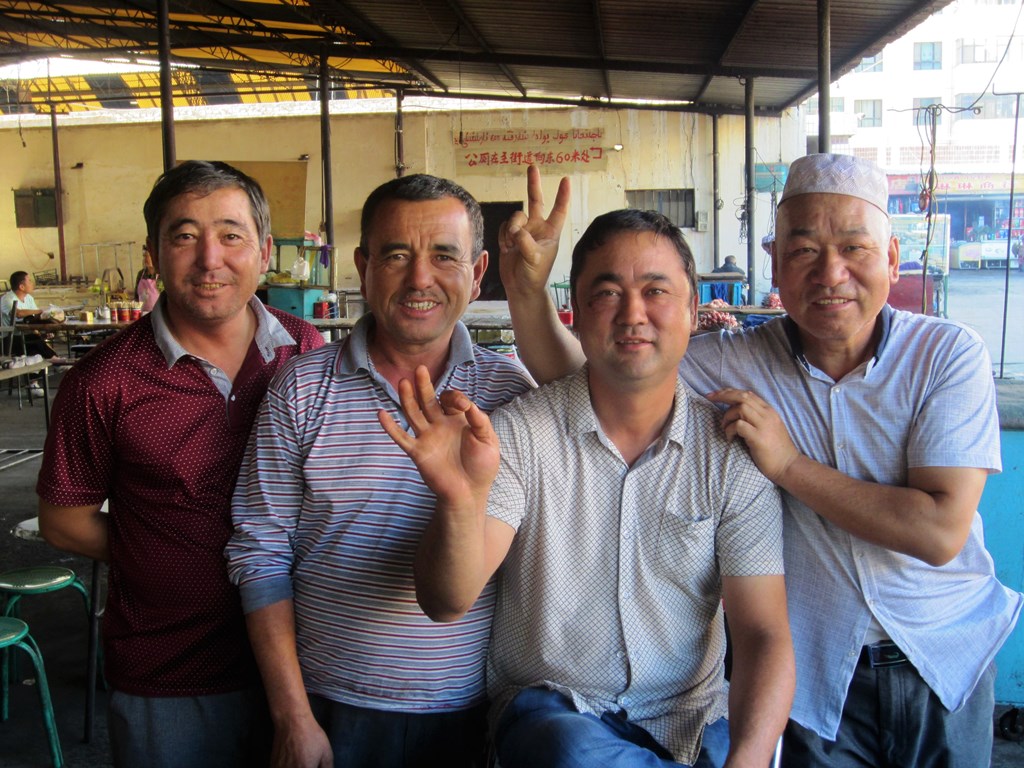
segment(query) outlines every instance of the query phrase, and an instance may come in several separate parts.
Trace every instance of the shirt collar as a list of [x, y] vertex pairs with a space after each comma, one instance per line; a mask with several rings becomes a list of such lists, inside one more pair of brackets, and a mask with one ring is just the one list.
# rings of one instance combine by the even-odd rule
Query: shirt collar
[[[878, 320], [881, 324], [881, 334], [873, 358], [869, 363], [869, 369], [880, 360], [886, 348], [890, 334], [891, 323], [894, 310], [890, 305], [885, 304], [878, 316]], [[787, 315], [782, 318], [783, 328], [789, 342], [792, 355], [806, 367], [810, 365], [804, 356], [802, 341], [798, 327], [791, 317]]]
[[[375, 319], [371, 313], [366, 313], [356, 322], [341, 349], [337, 361], [336, 371], [340, 374], [351, 374], [363, 369], [373, 377], [374, 373], [369, 356], [369, 336], [375, 326]], [[449, 346], [449, 354], [445, 372], [440, 381], [446, 381], [450, 372], [460, 365], [474, 362], [473, 343], [468, 330], [461, 321], [454, 325]]]
[[[296, 341], [275, 316], [270, 313], [259, 299], [254, 296], [248, 300], [248, 306], [252, 309], [257, 320], [257, 326], [254, 340], [264, 361], [268, 363], [274, 359], [277, 347], [295, 345]], [[166, 310], [166, 296], [162, 294], [150, 314], [151, 321], [156, 343], [170, 369], [181, 357], [192, 356], [177, 340], [171, 332], [167, 323]]]
[[[573, 375], [569, 383], [567, 420], [570, 434], [580, 434], [590, 432], [596, 432], [603, 435], [590, 399], [588, 379], [588, 365], [585, 365]], [[649, 449], [658, 452], [670, 441], [684, 446], [686, 425], [686, 408], [680, 406], [689, 396], [687, 387], [680, 377], [677, 377], [672, 411], [659, 439], [655, 441]]]

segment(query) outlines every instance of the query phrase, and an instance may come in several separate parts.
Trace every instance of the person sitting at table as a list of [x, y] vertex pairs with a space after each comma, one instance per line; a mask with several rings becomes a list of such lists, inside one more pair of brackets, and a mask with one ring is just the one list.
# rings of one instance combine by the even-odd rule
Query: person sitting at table
[[[711, 299], [720, 299], [729, 303], [733, 303], [732, 296], [733, 283], [721, 282], [713, 282], [708, 284], [709, 286]], [[733, 274], [743, 276], [743, 270], [737, 266], [736, 256], [731, 255], [727, 255], [724, 260], [723, 264], [713, 269], [711, 273], [716, 273]]]
[[713, 273], [729, 273], [742, 275], [743, 273], [742, 269], [738, 267], [735, 255], [727, 255], [724, 260], [723, 264], [717, 267], [712, 270]]
[[[30, 273], [23, 271], [16, 271], [10, 275], [10, 290], [0, 298], [0, 319], [4, 325], [15, 325], [18, 321], [45, 322], [49, 320], [49, 311], [39, 309], [31, 293], [35, 286], [34, 278]], [[27, 356], [38, 355], [53, 362], [63, 361], [40, 333], [34, 330], [26, 330], [21, 333], [24, 340], [24, 352]]]

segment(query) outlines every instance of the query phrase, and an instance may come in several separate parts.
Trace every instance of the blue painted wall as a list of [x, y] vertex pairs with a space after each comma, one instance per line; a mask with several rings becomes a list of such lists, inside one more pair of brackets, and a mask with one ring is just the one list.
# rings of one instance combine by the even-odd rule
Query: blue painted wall
[[[989, 476], [979, 507], [985, 526], [986, 545], [995, 562], [997, 576], [1004, 585], [1018, 591], [1024, 591], [1024, 430], [1003, 428], [1001, 435], [1003, 473]], [[997, 670], [995, 697], [997, 702], [1019, 706], [1024, 705], [1024, 619], [1021, 619], [996, 658]]]

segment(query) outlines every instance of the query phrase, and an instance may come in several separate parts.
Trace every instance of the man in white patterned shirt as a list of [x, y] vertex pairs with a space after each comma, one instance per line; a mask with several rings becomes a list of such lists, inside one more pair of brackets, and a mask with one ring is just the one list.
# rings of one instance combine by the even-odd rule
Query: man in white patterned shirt
[[[851, 156], [816, 154], [793, 161], [779, 206], [772, 255], [773, 278], [789, 315], [739, 333], [704, 334], [693, 340], [679, 371], [688, 384], [728, 407], [724, 421], [728, 435], [743, 437], [759, 467], [782, 488], [786, 505], [785, 552], [787, 595], [797, 663], [797, 687], [782, 750], [785, 768], [858, 768], [866, 765], [971, 768], [988, 764], [992, 740], [994, 656], [1019, 620], [1024, 598], [997, 581], [977, 508], [988, 473], [1000, 470], [999, 431], [990, 358], [978, 334], [949, 320], [894, 310], [886, 302], [891, 283], [897, 281], [900, 250], [887, 217], [887, 176], [875, 163]], [[560, 376], [582, 364], [579, 344], [563, 331], [545, 287], [559, 233], [548, 230], [543, 241], [518, 250], [523, 259], [502, 258], [503, 275], [522, 357], [539, 382]]]
[[[415, 435], [411, 436], [382, 414], [381, 421], [393, 439], [411, 455], [439, 501], [416, 558], [417, 598], [427, 614], [438, 621], [458, 620], [501, 565], [488, 674], [496, 752], [503, 768], [562, 768], [570, 766], [767, 766], [788, 714], [794, 682], [781, 562], [781, 505], [775, 488], [757, 471], [741, 442], [728, 442], [720, 432], [716, 409], [681, 383], [676, 373], [696, 318], [694, 258], [678, 229], [659, 213], [622, 210], [597, 218], [575, 248], [570, 278], [574, 315], [588, 363], [580, 372], [523, 396], [494, 413], [494, 425], [459, 392], [445, 392], [438, 402], [425, 371], [401, 386], [402, 403]], [[723, 598], [735, 651], [730, 689], [724, 680]], [[531, 194], [530, 221], [543, 225], [537, 197]]]

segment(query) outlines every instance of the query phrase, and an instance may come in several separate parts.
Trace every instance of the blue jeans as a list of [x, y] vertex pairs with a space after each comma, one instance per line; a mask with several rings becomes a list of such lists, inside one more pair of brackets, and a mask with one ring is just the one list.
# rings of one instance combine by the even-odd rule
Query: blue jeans
[[119, 768], [206, 768], [210, 766], [243, 767], [268, 765], [272, 741], [272, 727], [262, 688], [255, 687], [244, 691], [195, 697], [144, 697], [113, 691], [109, 697], [108, 724], [113, 762]]
[[[495, 743], [501, 768], [676, 768], [682, 764], [673, 761], [671, 754], [643, 729], [629, 722], [621, 715], [606, 713], [600, 717], [578, 712], [565, 696], [549, 689], [531, 688], [522, 691], [509, 703], [498, 722]], [[721, 768], [725, 761], [729, 746], [728, 721], [723, 718], [705, 726], [701, 751], [693, 768]]]
[[910, 663], [886, 668], [873, 668], [861, 661], [857, 667], [849, 688], [836, 741], [828, 741], [790, 720], [783, 738], [783, 768], [901, 768], [981, 768], [989, 765], [992, 751], [995, 667], [991, 664], [962, 708], [952, 713], [946, 709]]
[[332, 748], [335, 767], [344, 768], [482, 768], [486, 761], [486, 704], [468, 710], [445, 712], [408, 713], [361, 708], [310, 694], [308, 698], [315, 718], [327, 735]]

